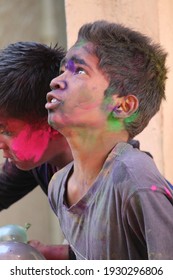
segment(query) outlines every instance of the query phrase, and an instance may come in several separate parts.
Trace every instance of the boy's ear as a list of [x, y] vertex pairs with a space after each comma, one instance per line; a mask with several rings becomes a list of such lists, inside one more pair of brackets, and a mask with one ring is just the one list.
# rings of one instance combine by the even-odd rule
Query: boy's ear
[[139, 106], [139, 102], [136, 96], [132, 95], [127, 95], [129, 96], [117, 97], [116, 100], [116, 105], [113, 110], [114, 115], [117, 117], [122, 118], [126, 118], [130, 116], [135, 112], [136, 112]]

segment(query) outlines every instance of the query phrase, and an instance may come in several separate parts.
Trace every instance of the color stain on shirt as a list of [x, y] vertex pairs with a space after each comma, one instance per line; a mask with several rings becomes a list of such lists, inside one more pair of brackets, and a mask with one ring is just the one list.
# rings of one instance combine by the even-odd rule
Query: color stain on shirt
[[166, 193], [168, 197], [172, 198], [172, 194], [171, 193], [167, 187], [164, 187]]
[[[170, 191], [167, 187], [164, 187], [165, 192], [168, 197], [172, 198], [173, 196]], [[155, 191], [159, 188], [157, 186], [153, 185], [152, 184], [151, 189], [153, 191]]]
[[151, 190], [154, 191], [158, 190], [157, 189], [157, 188], [154, 184], [152, 187], [151, 185]]

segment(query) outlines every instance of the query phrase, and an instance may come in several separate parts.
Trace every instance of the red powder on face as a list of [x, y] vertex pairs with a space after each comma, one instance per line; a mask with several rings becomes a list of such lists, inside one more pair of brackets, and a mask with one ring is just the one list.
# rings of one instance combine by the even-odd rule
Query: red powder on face
[[33, 130], [32, 126], [26, 125], [24, 128], [13, 141], [12, 148], [17, 158], [22, 161], [31, 160], [35, 161], [36, 162], [40, 159], [47, 148], [50, 138], [50, 132], [47, 128], [43, 129]]

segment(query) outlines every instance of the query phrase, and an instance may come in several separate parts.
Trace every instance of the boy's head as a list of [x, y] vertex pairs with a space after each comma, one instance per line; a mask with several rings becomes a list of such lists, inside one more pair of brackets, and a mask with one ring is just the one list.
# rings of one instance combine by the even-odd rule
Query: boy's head
[[[61, 154], [64, 148], [62, 142], [64, 140], [57, 133], [50, 128], [47, 122], [47, 110], [45, 109], [46, 97], [47, 92], [50, 90], [50, 81], [58, 75], [61, 59], [64, 57], [65, 53], [62, 48], [55, 46], [54, 48], [35, 42], [19, 42], [9, 45], [4, 49], [0, 51], [0, 149], [3, 149], [3, 158], [9, 158], [20, 168], [26, 170], [31, 169], [45, 162], [53, 159], [58, 153]], [[59, 149], [55, 149], [56, 145], [59, 143]], [[60, 142], [57, 143], [58, 138]]]
[[45, 108], [46, 98], [46, 94], [50, 89], [50, 81], [58, 75], [61, 59], [64, 57], [65, 53], [63, 49], [56, 46], [52, 48], [40, 43], [32, 42], [17, 42], [9, 45], [4, 49], [0, 51], [0, 116], [4, 115], [5, 116], [20, 119], [32, 123], [37, 122], [43, 119], [47, 120], [47, 111]]
[[[134, 31], [119, 24], [111, 23], [104, 21], [96, 21], [96, 22], [83, 25], [79, 31], [77, 41], [74, 46], [77, 45], [88, 43], [88, 42], [92, 44], [91, 52], [99, 58], [99, 67], [110, 80], [109, 86], [105, 93], [105, 97], [109, 98], [116, 93], [119, 97], [132, 95], [137, 97], [139, 105], [135, 113], [129, 117], [124, 119], [125, 127], [129, 134], [129, 137], [132, 138], [143, 130], [147, 125], [150, 120], [156, 113], [159, 110], [161, 102], [165, 97], [165, 83], [167, 70], [165, 64], [166, 54], [159, 45], [153, 44], [149, 38], [138, 32]], [[116, 117], [121, 118], [121, 106], [116, 110], [114, 112]]]

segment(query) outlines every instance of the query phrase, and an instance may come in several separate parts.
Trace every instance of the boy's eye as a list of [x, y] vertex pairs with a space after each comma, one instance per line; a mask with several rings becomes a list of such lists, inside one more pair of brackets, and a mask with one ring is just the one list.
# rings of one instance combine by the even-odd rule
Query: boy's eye
[[75, 74], [86, 74], [86, 72], [83, 68], [79, 67], [76, 67]]
[[85, 74], [86, 74], [86, 71], [81, 67], [77, 65], [75, 65], [75, 63], [71, 60], [69, 60], [60, 70], [60, 74], [62, 74], [66, 71], [64, 70], [67, 70], [74, 74], [75, 75], [80, 74], [78, 75]]
[[4, 130], [0, 130], [0, 133], [1, 135], [10, 136], [12, 135], [12, 132]]
[[59, 76], [63, 74], [65, 72], [62, 70], [59, 71]]
[[65, 70], [64, 69], [60, 69], [59, 74], [59, 75], [63, 74]]

